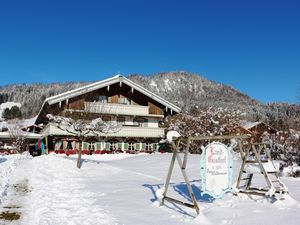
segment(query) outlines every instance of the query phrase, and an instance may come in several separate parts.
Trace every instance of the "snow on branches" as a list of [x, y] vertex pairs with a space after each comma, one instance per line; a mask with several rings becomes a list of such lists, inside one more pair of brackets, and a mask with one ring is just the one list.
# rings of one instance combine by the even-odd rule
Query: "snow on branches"
[[[210, 108], [205, 109], [197, 111], [194, 115], [185, 114], [185, 113], [175, 115], [175, 116], [168, 118], [166, 125], [168, 130], [174, 130], [178, 132], [184, 136], [204, 136], [225, 135], [236, 134], [240, 131], [238, 129], [242, 116], [242, 114], [238, 111], [227, 109], [210, 107]], [[200, 153], [200, 143], [193, 142], [190, 147], [190, 151], [194, 153]]]
[[[60, 129], [67, 132], [72, 135], [76, 135], [80, 141], [90, 134], [97, 136], [99, 136], [104, 133], [111, 133], [118, 132], [121, 128], [121, 126], [115, 122], [106, 122], [99, 118], [90, 121], [88, 120], [83, 119], [75, 120], [71, 118], [49, 114], [48, 113], [47, 117], [49, 121], [55, 125]], [[79, 148], [78, 155], [77, 163], [77, 167], [80, 168], [81, 166], [81, 148]]]
[[206, 108], [208, 109], [199, 110], [196, 114], [192, 115], [187, 114], [183, 113], [174, 116], [167, 121], [167, 130], [176, 130], [181, 134], [186, 136], [191, 135], [199, 136], [200, 135], [204, 136], [223, 135], [229, 134], [236, 133], [236, 130], [240, 123], [242, 116], [242, 114], [238, 111], [220, 108]]
[[101, 119], [102, 118], [97, 118], [91, 121], [83, 119], [75, 120], [71, 118], [60, 116], [56, 116], [51, 114], [47, 114], [47, 118], [48, 118], [50, 122], [54, 123], [58, 128], [63, 130], [71, 134], [76, 135], [79, 137], [85, 137], [87, 134], [92, 133], [97, 136], [98, 135], [100, 135], [104, 133], [113, 133], [118, 132], [121, 128], [121, 127], [117, 122], [113, 121], [106, 122]]

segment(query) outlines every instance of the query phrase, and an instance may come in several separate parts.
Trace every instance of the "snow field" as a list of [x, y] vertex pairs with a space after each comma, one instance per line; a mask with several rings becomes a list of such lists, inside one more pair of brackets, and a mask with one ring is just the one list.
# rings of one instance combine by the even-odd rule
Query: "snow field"
[[[67, 224], [74, 225], [79, 224], [83, 225], [88, 224], [114, 224], [113, 219], [106, 210], [102, 208], [100, 204], [95, 201], [105, 193], [90, 191], [88, 185], [89, 176], [91, 176], [87, 168], [77, 169], [75, 161], [62, 158], [62, 157], [51, 156], [47, 158], [47, 156], [43, 156], [34, 159], [33, 163], [29, 162], [32, 166], [31, 180], [32, 180], [31, 184], [33, 188], [31, 202], [27, 202], [30, 208], [28, 215], [25, 215], [22, 224], [37, 224], [41, 225], [54, 224]], [[98, 176], [108, 171], [102, 170]]]
[[[159, 203], [172, 154], [147, 154], [131, 155], [127, 154], [83, 156], [84, 160], [80, 171], [76, 166], [76, 157], [69, 157], [52, 154], [51, 155], [38, 157], [21, 161], [9, 180], [9, 186], [27, 179], [30, 191], [22, 196], [17, 196], [8, 194], [0, 208], [8, 204], [17, 204], [21, 206], [21, 218], [12, 224], [49, 225], [56, 225], [65, 224], [70, 225], [81, 224], [85, 225], [100, 224], [118, 225], [125, 224], [129, 225], [156, 224], [162, 225], [173, 224], [212, 224], [221, 225], [225, 224], [248, 225], [259, 224], [268, 225], [287, 224], [294, 225], [299, 224], [300, 218], [300, 188], [299, 190], [300, 180], [295, 178], [284, 178], [283, 180], [288, 187], [291, 195], [284, 200], [271, 203], [264, 198], [258, 198], [250, 199], [244, 195], [236, 196], [228, 194], [222, 199], [216, 200], [207, 195], [201, 196], [200, 191], [200, 155], [189, 155], [187, 171], [202, 214], [197, 216], [194, 210], [167, 202], [160, 208]], [[186, 186], [184, 182], [177, 164], [176, 165], [171, 180], [172, 185], [168, 188], [168, 196], [190, 201]], [[240, 164], [239, 161], [234, 160], [234, 175], [236, 178]]]

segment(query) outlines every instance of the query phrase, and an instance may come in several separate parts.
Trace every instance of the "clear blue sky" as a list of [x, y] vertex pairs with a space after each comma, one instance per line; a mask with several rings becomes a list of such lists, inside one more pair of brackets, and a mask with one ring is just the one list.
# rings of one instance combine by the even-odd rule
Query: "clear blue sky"
[[262, 1], [251, 0], [223, 1], [179, 0], [167, 1], [159, 0], [135, 0], [61, 1], [50, 0], [48, 1], [10, 0], [0, 2], [0, 67], [1, 85], [16, 83], [80, 81], [91, 81], [100, 80], [119, 73], [126, 75], [133, 73], [151, 74], [158, 72], [181, 70], [202, 74], [209, 79], [228, 84], [265, 103], [276, 101], [296, 102], [297, 93], [300, 86], [300, 5], [299, 1], [282, 0]]

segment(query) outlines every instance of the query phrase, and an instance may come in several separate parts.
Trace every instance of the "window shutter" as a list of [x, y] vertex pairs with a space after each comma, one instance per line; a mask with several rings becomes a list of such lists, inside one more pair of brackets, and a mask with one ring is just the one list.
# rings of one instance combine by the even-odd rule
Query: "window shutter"
[[136, 150], [141, 150], [141, 143], [136, 143]]
[[118, 145], [117, 143], [118, 149], [122, 150], [122, 143], [118, 143]]
[[146, 148], [146, 144], [144, 143], [142, 143], [142, 150], [145, 150]]
[[82, 150], [87, 150], [87, 143], [86, 142], [82, 142]]
[[128, 150], [128, 143], [124, 143], [124, 150]]
[[96, 142], [96, 150], [101, 150], [101, 143], [100, 142]]

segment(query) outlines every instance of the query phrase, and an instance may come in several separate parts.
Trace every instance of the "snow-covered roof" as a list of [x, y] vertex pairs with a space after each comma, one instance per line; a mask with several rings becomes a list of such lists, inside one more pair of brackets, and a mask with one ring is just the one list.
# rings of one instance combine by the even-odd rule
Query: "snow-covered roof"
[[26, 127], [35, 125], [34, 123], [37, 117], [34, 117], [32, 118], [19, 120], [19, 119], [14, 120], [10, 121], [1, 121], [0, 124], [0, 130], [4, 129], [2, 128], [7, 128], [12, 125], [14, 124], [18, 124], [21, 127]]
[[244, 121], [241, 123], [241, 127], [247, 130], [249, 130], [257, 126], [258, 125], [263, 124], [267, 126], [269, 128], [267, 129], [271, 129], [276, 132], [277, 132], [277, 130], [269, 125], [261, 121], [251, 122], [247, 121]]
[[243, 128], [248, 130], [262, 123], [261, 121], [253, 122], [246, 121], [240, 125], [243, 127]]
[[131, 87], [135, 90], [136, 90], [149, 97], [160, 103], [166, 107], [178, 113], [182, 110], [177, 106], [162, 98], [130, 80], [125, 77], [121, 75], [116, 75], [114, 77], [97, 82], [66, 92], [50, 97], [45, 100], [44, 105], [46, 102], [50, 105], [78, 96], [107, 86], [117, 83], [123, 83]]
[[[34, 133], [32, 133], [24, 132], [20, 131], [20, 135], [25, 137], [27, 139], [39, 139], [43, 136], [42, 135]], [[10, 132], [6, 131], [7, 132], [0, 132], [0, 139], [8, 139], [12, 138], [12, 136]]]
[[1, 121], [0, 124], [0, 130], [4, 129], [2, 128], [7, 128], [7, 126], [8, 126], [6, 121]]

